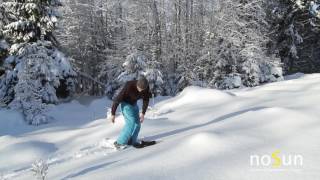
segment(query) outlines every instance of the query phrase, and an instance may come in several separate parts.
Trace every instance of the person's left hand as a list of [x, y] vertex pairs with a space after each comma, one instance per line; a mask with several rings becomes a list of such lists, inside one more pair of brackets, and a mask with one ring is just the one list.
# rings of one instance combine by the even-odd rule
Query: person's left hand
[[143, 123], [144, 119], [144, 114], [142, 113], [140, 113], [140, 122]]
[[114, 125], [115, 121], [115, 115], [112, 115], [111, 117], [111, 121]]

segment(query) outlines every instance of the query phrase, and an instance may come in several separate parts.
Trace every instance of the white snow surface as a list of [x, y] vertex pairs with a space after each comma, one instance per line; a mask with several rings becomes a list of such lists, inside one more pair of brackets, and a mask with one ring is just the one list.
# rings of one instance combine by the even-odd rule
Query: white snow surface
[[[26, 180], [35, 179], [30, 169], [32, 163], [39, 159], [44, 159], [49, 166], [47, 179], [94, 179], [98, 180], [127, 179], [147, 180], [154, 179], [178, 179], [251, 180], [287, 180], [313, 180], [320, 179], [320, 106], [320, 74], [313, 74], [307, 75], [297, 74], [287, 77], [284, 81], [267, 84], [258, 87], [224, 91], [194, 87], [188, 87], [176, 97], [157, 97], [155, 107], [150, 103], [152, 108], [148, 111], [140, 133], [140, 137], [149, 140], [158, 140], [159, 144], [141, 149], [130, 147], [120, 151], [116, 151], [108, 146], [116, 139], [124, 123], [122, 115], [118, 112], [115, 125], [108, 121], [106, 117], [107, 112], [112, 102], [106, 98], [82, 98], [71, 102], [58, 105], [52, 108], [49, 114], [55, 118], [51, 123], [37, 127], [26, 125], [19, 113], [8, 110], [0, 110], [0, 179], [19, 179]], [[276, 151], [280, 151], [279, 158], [291, 155], [301, 155], [304, 163], [300, 166], [285, 166], [275, 167], [269, 166], [257, 167], [250, 164], [251, 155], [269, 156]]]

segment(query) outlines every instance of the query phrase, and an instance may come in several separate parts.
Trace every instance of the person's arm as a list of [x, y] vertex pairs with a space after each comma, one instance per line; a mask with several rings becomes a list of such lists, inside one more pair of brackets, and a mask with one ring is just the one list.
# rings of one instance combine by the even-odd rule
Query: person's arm
[[125, 85], [117, 96], [114, 98], [111, 111], [112, 116], [116, 116], [115, 115], [118, 105], [124, 100], [125, 92], [126, 94], [128, 84], [126, 83]]
[[149, 86], [146, 91], [146, 92], [143, 97], [143, 102], [142, 113], [144, 116], [146, 112], [149, 104], [149, 100], [152, 95], [149, 89]]

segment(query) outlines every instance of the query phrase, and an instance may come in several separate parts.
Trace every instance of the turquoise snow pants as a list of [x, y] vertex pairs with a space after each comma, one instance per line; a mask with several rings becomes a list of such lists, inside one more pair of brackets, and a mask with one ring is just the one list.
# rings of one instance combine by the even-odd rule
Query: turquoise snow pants
[[138, 136], [140, 129], [141, 125], [139, 115], [139, 108], [137, 104], [133, 105], [130, 104], [125, 102], [122, 102], [120, 105], [122, 113], [124, 117], [125, 121], [125, 125], [120, 134], [120, 135], [117, 140], [117, 143], [123, 145], [127, 144], [130, 138], [131, 138], [133, 144], [137, 143]]

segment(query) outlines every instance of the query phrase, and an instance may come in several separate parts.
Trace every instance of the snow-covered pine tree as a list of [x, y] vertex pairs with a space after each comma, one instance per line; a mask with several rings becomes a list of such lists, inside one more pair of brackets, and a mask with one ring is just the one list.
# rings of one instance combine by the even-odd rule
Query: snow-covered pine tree
[[106, 82], [105, 94], [110, 98], [112, 98], [117, 89], [119, 89], [120, 85], [117, 79], [121, 73], [121, 69], [119, 69], [119, 66], [111, 63], [105, 63], [104, 66], [103, 71], [100, 72], [100, 74], [106, 76], [107, 84]]
[[111, 85], [109, 82], [109, 87], [113, 87], [118, 86], [118, 88], [113, 94], [113, 96], [116, 96], [122, 88], [124, 84], [128, 81], [134, 80], [138, 79], [142, 74], [143, 76], [147, 67], [146, 60], [147, 62], [147, 57], [143, 51], [137, 48], [138, 49], [134, 49], [132, 53], [127, 56], [125, 61], [122, 66], [123, 70], [117, 78], [115, 82], [114, 80]]
[[[165, 90], [163, 86], [164, 84], [163, 75], [161, 71], [160, 70], [160, 64], [155, 61], [150, 62], [148, 61], [149, 57], [143, 50], [142, 47], [141, 47], [136, 50], [134, 50], [131, 54], [127, 56], [126, 60], [123, 64], [123, 72], [118, 76], [117, 81], [117, 82], [112, 81], [107, 84], [107, 89], [109, 92], [116, 87], [122, 86], [125, 82], [138, 79], [141, 75], [146, 77], [146, 79], [148, 79], [151, 92], [155, 95], [164, 94]], [[118, 71], [114, 71], [115, 74]]]
[[[228, 63], [226, 59], [220, 57], [213, 61], [216, 64], [212, 67], [214, 67], [213, 75], [213, 79], [212, 77], [210, 78], [211, 80], [209, 83], [209, 87], [217, 88], [222, 89], [224, 89], [225, 88], [223, 84], [228, 73], [227, 70]], [[222, 53], [224, 52], [219, 52]]]
[[0, 36], [0, 77], [4, 74], [5, 70], [5, 68], [3, 66], [3, 62], [5, 58], [7, 55], [9, 47], [7, 43], [4, 39], [1, 38], [1, 34]]
[[[218, 88], [227, 88], [238, 87], [242, 85], [249, 86], [256, 86], [263, 82], [267, 82], [275, 80], [280, 80], [282, 77], [282, 73], [276, 74], [274, 78], [266, 78], [264, 73], [268, 73], [272, 71], [271, 69], [267, 70], [265, 69], [277, 66], [280, 68], [279, 58], [269, 55], [267, 51], [267, 45], [270, 40], [268, 35], [270, 26], [267, 20], [265, 9], [266, 5], [266, 1], [258, 1], [250, 2], [246, 1], [220, 0], [214, 7], [214, 17], [212, 17], [212, 29], [214, 45], [212, 47], [213, 55], [213, 59], [215, 63], [213, 81], [209, 84], [214, 84]], [[242, 82], [239, 83], [240, 76]], [[233, 81], [236, 84], [232, 84]]]
[[311, 1], [308, 3], [310, 3], [308, 8], [311, 15], [315, 17], [320, 19], [320, 1]]
[[265, 61], [260, 64], [260, 68], [261, 74], [260, 79], [260, 83], [273, 82], [280, 81], [278, 80], [283, 80], [283, 71], [281, 61], [281, 59], [274, 56], [269, 56], [271, 57], [266, 57]]
[[201, 56], [196, 60], [195, 67], [193, 70], [195, 73], [199, 82], [199, 86], [204, 87], [208, 87], [210, 83], [210, 82], [214, 76], [214, 66], [215, 68], [214, 61], [214, 48], [212, 48], [214, 45], [214, 40], [213, 42], [214, 36], [214, 34], [209, 32], [207, 32], [204, 37], [204, 47], [201, 51]]
[[305, 73], [315, 72], [319, 72], [320, 67], [320, 63], [319, 59], [320, 51], [319, 45], [320, 41], [319, 37], [320, 35], [320, 19], [319, 15], [320, 9], [320, 0], [271, 0], [269, 7], [269, 11], [270, 22], [272, 23], [273, 31], [271, 31], [273, 38], [273, 42], [271, 50], [280, 55], [283, 65], [284, 73], [307, 72]]
[[200, 86], [201, 82], [198, 80], [197, 75], [194, 71], [190, 71], [190, 69], [194, 69], [194, 64], [189, 63], [186, 63], [178, 65], [178, 67], [176, 71], [176, 74], [174, 74], [174, 78], [170, 80], [172, 82], [171, 87], [172, 91], [171, 94], [175, 95], [176, 94], [183, 90], [184, 88], [188, 86], [195, 85]]
[[209, 57], [208, 53], [205, 55], [204, 55], [197, 60], [196, 63], [196, 67], [192, 70], [194, 71], [196, 75], [198, 80], [199, 80], [199, 86], [203, 87], [207, 87], [209, 83], [208, 81], [213, 77], [213, 65], [212, 63], [213, 61], [209, 59]]
[[129, 55], [128, 55], [124, 63], [123, 62], [123, 67], [124, 71], [119, 75], [118, 80], [120, 84], [123, 84], [128, 81], [137, 79], [140, 75], [144, 75], [144, 73], [147, 67], [146, 60], [147, 62], [147, 57], [144, 53], [144, 52], [139, 50], [135, 50]]
[[[7, 55], [9, 47], [8, 43], [6, 41], [3, 36], [3, 31], [2, 31], [4, 24], [6, 17], [5, 19], [4, 13], [4, 9], [0, 7], [0, 20], [1, 18], [0, 23], [0, 78], [5, 71], [3, 66], [3, 62], [5, 58]], [[0, 1], [1, 4], [3, 2], [1, 1]]]
[[[0, 34], [0, 85], [1, 85], [4, 78], [1, 77], [4, 76], [5, 70], [4, 65], [3, 67], [3, 62], [5, 58], [7, 55], [8, 50], [9, 46], [8, 45], [4, 39], [3, 40]], [[6, 104], [5, 104], [0, 101], [0, 108], [6, 106]]]
[[87, 78], [90, 77], [101, 82], [105, 82], [108, 84], [113, 84], [113, 82], [117, 76], [108, 76], [110, 70], [116, 65], [118, 69], [120, 69], [122, 62], [127, 53], [126, 48], [132, 47], [124, 43], [128, 43], [123, 32], [125, 30], [121, 24], [125, 22], [122, 21], [121, 14], [117, 24], [113, 21], [119, 17], [114, 11], [117, 11], [117, 6], [121, 5], [121, 2], [109, 1], [102, 1], [92, 0], [88, 1], [84, 0], [79, 1], [69, 0], [63, 0], [63, 6], [58, 10], [64, 16], [59, 22], [59, 26], [61, 26], [56, 33], [56, 36], [59, 40], [61, 46], [68, 55], [72, 56], [73, 66], [81, 74], [77, 79], [78, 81], [76, 89], [78, 93], [90, 95], [99, 96], [105, 93], [104, 89], [97, 83]]
[[243, 3], [240, 9], [240, 16], [243, 21], [244, 19], [245, 28], [238, 30], [246, 35], [243, 38], [243, 46], [239, 54], [241, 59], [245, 62], [238, 61], [240, 62], [240, 73], [242, 74], [242, 78], [243, 84], [250, 87], [258, 85], [261, 83], [278, 81], [283, 79], [282, 74], [280, 59], [275, 56], [274, 54], [270, 54], [267, 50], [267, 45], [271, 40], [269, 36], [269, 32], [272, 27], [270, 25], [267, 20], [268, 20], [267, 13], [268, 1], [259, 1], [253, 2]]
[[236, 70], [235, 68], [233, 72], [231, 67], [235, 67], [237, 59], [236, 59], [238, 55], [237, 49], [237, 45], [232, 43], [234, 43], [235, 42], [230, 42], [228, 38], [221, 37], [217, 37], [216, 43], [217, 42], [216, 46], [213, 47], [213, 60], [214, 66], [213, 77], [209, 83], [209, 87], [211, 87], [221, 89], [228, 89], [241, 87], [236, 84], [233, 85], [232, 82], [234, 82], [233, 77], [234, 79], [233, 74], [236, 74]]
[[14, 90], [15, 96], [20, 97], [15, 99], [11, 102], [10, 106], [19, 109], [23, 109], [22, 114], [23, 113], [28, 124], [38, 125], [43, 123], [47, 123], [49, 117], [45, 115], [46, 108], [46, 104], [42, 100], [42, 93], [46, 93], [44, 88], [41, 83], [42, 83], [40, 79], [35, 79], [37, 78], [31, 74], [41, 69], [33, 68], [34, 65], [39, 65], [37, 61], [40, 59], [35, 59], [31, 56], [20, 64], [22, 66], [20, 71], [18, 71], [18, 75], [19, 80], [17, 84], [15, 85]]
[[165, 94], [164, 79], [163, 73], [161, 71], [160, 63], [159, 63], [156, 61], [150, 61], [152, 62], [148, 63], [148, 66], [143, 74], [146, 78], [147, 80], [148, 78], [151, 93], [155, 96], [158, 95], [163, 95]]
[[260, 72], [259, 62], [258, 62], [254, 59], [248, 59], [242, 63], [242, 69], [243, 73], [242, 75], [244, 79], [243, 78], [244, 84], [245, 86], [252, 87], [259, 85], [260, 81], [259, 76], [260, 78], [261, 70]]
[[3, 9], [3, 14], [7, 16], [9, 21], [3, 22], [2, 30], [3, 34], [9, 45], [9, 53], [4, 62], [6, 73], [1, 77], [0, 84], [0, 102], [9, 106], [9, 107], [21, 109], [26, 118], [26, 121], [30, 124], [39, 124], [48, 122], [50, 117], [46, 116], [44, 112], [48, 104], [54, 104], [58, 102], [58, 97], [65, 97], [71, 94], [74, 90], [74, 83], [75, 72], [73, 71], [68, 59], [55, 47], [57, 43], [53, 34], [58, 18], [55, 8], [62, 4], [57, 0], [31, 0], [27, 1], [23, 0], [7, 0], [0, 4], [0, 8]]

